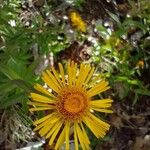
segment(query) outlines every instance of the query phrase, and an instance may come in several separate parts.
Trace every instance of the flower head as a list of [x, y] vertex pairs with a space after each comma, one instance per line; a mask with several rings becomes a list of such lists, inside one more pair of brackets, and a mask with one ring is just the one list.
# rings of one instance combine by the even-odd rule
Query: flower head
[[59, 68], [60, 74], [52, 67], [51, 71], [47, 70], [42, 74], [42, 79], [52, 91], [50, 92], [42, 86], [40, 84], [36, 84], [34, 88], [38, 91], [35, 93], [31, 93], [31, 99], [28, 103], [29, 105], [33, 105], [33, 108], [30, 108], [30, 112], [31, 111], [49, 110], [49, 113], [44, 117], [40, 119], [35, 121], [34, 124], [36, 126], [35, 131], [39, 130], [39, 134], [49, 140], [49, 145], [51, 145], [55, 142], [55, 150], [59, 149], [64, 142], [66, 142], [66, 150], [69, 150], [69, 135], [71, 127], [74, 132], [75, 150], [78, 150], [78, 142], [79, 142], [83, 150], [89, 149], [90, 142], [85, 130], [85, 125], [89, 128], [97, 138], [104, 137], [107, 131], [110, 127], [110, 125], [99, 118], [93, 113], [96, 111], [106, 113], [112, 113], [112, 110], [107, 109], [111, 106], [112, 100], [108, 98], [106, 99], [95, 99], [94, 96], [109, 89], [108, 82], [97, 77], [94, 78], [92, 77], [95, 70], [96, 69], [88, 64], [81, 64], [79, 71], [77, 65], [77, 64], [70, 60], [67, 64], [67, 75], [65, 75], [65, 72], [61, 63], [59, 63]]
[[144, 61], [143, 60], [139, 60], [136, 65], [136, 67], [143, 69], [144, 67]]
[[69, 15], [71, 22], [72, 26], [76, 28], [78, 30], [84, 32], [86, 32], [87, 25], [86, 24], [81, 17], [76, 11], [71, 11]]

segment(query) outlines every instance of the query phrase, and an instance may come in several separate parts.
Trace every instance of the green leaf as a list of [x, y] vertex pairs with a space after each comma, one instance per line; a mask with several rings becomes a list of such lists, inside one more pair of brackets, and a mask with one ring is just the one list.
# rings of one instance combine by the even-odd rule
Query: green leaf
[[118, 81], [124, 81], [130, 84], [135, 85], [139, 85], [140, 83], [140, 81], [138, 80], [130, 79], [126, 76], [117, 76], [116, 79]]
[[133, 105], [135, 105], [137, 103], [138, 99], [138, 95], [143, 95], [150, 96], [150, 90], [149, 90], [145, 88], [146, 89], [135, 89], [135, 96], [133, 102], [132, 106]]
[[15, 85], [8, 81], [7, 83], [1, 83], [0, 86], [0, 94], [4, 95], [4, 94], [9, 92], [13, 90], [15, 87], [16, 89], [16, 85]]
[[150, 90], [146, 89], [136, 89], [136, 91], [135, 92], [139, 94], [144, 95], [150, 96]]
[[29, 74], [33, 74], [35, 69], [36, 69], [37, 65], [39, 64], [40, 58], [38, 58], [31, 63], [30, 64], [27, 69], [27, 70]]
[[138, 94], [136, 92], [134, 98], [132, 105], [134, 106], [137, 102], [138, 98]]
[[21, 79], [21, 76], [15, 72], [15, 71], [10, 68], [5, 66], [2, 64], [0, 64], [0, 71], [10, 79], [12, 80], [15, 79]]
[[104, 39], [106, 39], [109, 35], [110, 37], [110, 34], [104, 26], [100, 25], [96, 26], [96, 27], [99, 32], [100, 32], [100, 36]]
[[17, 94], [13, 94], [13, 95], [6, 98], [1, 99], [0, 102], [0, 109], [8, 108], [8, 107], [13, 105], [19, 102], [21, 102], [21, 101], [26, 99], [26, 96], [24, 92]]
[[22, 89], [27, 93], [29, 93], [35, 91], [32, 87], [32, 85], [31, 85], [25, 81], [24, 80], [16, 79], [11, 81], [13, 85], [14, 84], [18, 86], [18, 87]]
[[137, 27], [144, 31], [145, 33], [147, 30], [147, 28], [143, 23], [129, 19], [126, 19], [123, 24], [123, 26], [125, 26], [129, 28], [130, 27]]
[[107, 11], [107, 12], [112, 19], [118, 23], [119, 26], [121, 23], [118, 16], [114, 14], [109, 11]]

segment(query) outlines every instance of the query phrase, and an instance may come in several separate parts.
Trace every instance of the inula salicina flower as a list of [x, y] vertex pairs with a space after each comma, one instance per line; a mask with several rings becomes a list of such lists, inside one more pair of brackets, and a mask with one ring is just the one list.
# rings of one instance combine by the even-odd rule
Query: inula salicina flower
[[108, 98], [104, 99], [95, 99], [94, 97], [98, 94], [105, 91], [110, 88], [107, 81], [93, 77], [94, 70], [96, 69], [88, 64], [81, 64], [79, 70], [77, 64], [72, 61], [68, 61], [67, 66], [66, 73], [61, 63], [59, 63], [59, 74], [52, 66], [51, 71], [47, 70], [43, 73], [41, 78], [47, 85], [51, 91], [46, 89], [41, 84], [37, 84], [33, 87], [38, 91], [35, 93], [30, 93], [31, 98], [28, 104], [34, 107], [30, 108], [30, 112], [36, 111], [47, 110], [47, 115], [40, 119], [34, 122], [35, 127], [35, 131], [39, 130], [38, 131], [41, 136], [49, 140], [49, 145], [55, 145], [55, 150], [58, 150], [64, 142], [66, 145], [66, 150], [69, 150], [69, 135], [71, 130], [73, 130], [73, 134], [75, 146], [75, 150], [79, 150], [78, 149], [79, 142], [83, 150], [89, 150], [90, 142], [85, 129], [86, 125], [97, 138], [103, 138], [108, 130], [109, 130], [110, 126], [109, 124], [105, 122], [94, 114], [95, 111], [105, 113], [112, 113], [112, 110], [107, 108], [111, 107], [112, 100]]
[[83, 20], [79, 14], [75, 11], [71, 11], [69, 15], [71, 22], [72, 26], [74, 27], [79, 31], [86, 32], [87, 25], [86, 24], [84, 20], [83, 22]]
[[144, 67], [144, 61], [143, 60], [139, 60], [136, 65], [136, 67], [143, 69]]

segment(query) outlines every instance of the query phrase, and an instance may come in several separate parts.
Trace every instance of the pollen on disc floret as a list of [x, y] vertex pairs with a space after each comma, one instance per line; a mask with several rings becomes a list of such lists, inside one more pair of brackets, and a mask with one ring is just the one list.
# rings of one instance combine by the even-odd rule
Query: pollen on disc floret
[[85, 91], [84, 90], [80, 90], [75, 88], [65, 88], [67, 89], [63, 89], [59, 95], [57, 100], [58, 102], [56, 103], [56, 107], [58, 111], [62, 116], [64, 119], [75, 120], [80, 119], [86, 112], [88, 108], [88, 98]]

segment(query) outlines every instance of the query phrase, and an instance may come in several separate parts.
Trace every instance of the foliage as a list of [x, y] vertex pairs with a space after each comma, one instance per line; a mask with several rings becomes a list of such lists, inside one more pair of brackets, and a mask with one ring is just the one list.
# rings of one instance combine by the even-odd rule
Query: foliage
[[[138, 28], [143, 34], [144, 36], [144, 33], [148, 32], [148, 26], [141, 23], [133, 20], [131, 19], [126, 19], [121, 25], [119, 24], [117, 29], [110, 34], [107, 30], [106, 28], [101, 25], [97, 26], [98, 31], [103, 34], [102, 35], [103, 41], [102, 43], [96, 43], [98, 44], [94, 47], [95, 49], [95, 53], [93, 59], [95, 59], [94, 61], [99, 63], [99, 66], [103, 72], [107, 71], [105, 77], [109, 78], [111, 83], [118, 94], [119, 98], [122, 99], [126, 97], [129, 93], [134, 92], [135, 92], [135, 97], [137, 97], [137, 95], [136, 90], [139, 89], [143, 91], [147, 91], [147, 87], [145, 87], [143, 82], [139, 80], [137, 74], [140, 76], [142, 75], [141, 73], [143, 68], [147, 68], [149, 66], [144, 65], [149, 63], [150, 55], [149, 57], [149, 52], [144, 49], [145, 48], [137, 45], [137, 49], [133, 44], [133, 40], [132, 42], [131, 39], [127, 39], [128, 32], [127, 31], [133, 27], [134, 28]], [[143, 61], [143, 67], [141, 67], [137, 65], [139, 60], [143, 60], [142, 63]], [[149, 95], [149, 91], [147, 92], [141, 92], [137, 94]], [[132, 55], [133, 50], [134, 51], [135, 51], [134, 55]], [[118, 82], [120, 86], [118, 88]], [[135, 103], [135, 99], [133, 103], [134, 105]]]

